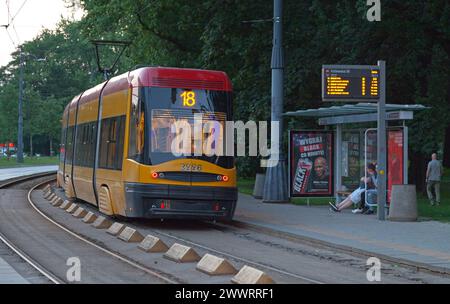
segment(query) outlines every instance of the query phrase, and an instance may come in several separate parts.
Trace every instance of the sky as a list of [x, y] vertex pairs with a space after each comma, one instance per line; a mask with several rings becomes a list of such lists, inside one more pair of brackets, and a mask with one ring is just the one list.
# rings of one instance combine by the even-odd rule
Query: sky
[[[10, 62], [11, 58], [10, 54], [16, 50], [18, 45], [26, 41], [32, 40], [35, 37], [45, 28], [54, 30], [63, 15], [66, 18], [71, 18], [80, 19], [82, 15], [82, 11], [66, 8], [65, 0], [0, 0], [0, 66], [6, 65]], [[7, 30], [1, 25], [7, 25], [9, 22], [10, 24]], [[14, 17], [12, 24], [10, 20]], [[8, 5], [9, 7], [9, 15], [8, 12]]]

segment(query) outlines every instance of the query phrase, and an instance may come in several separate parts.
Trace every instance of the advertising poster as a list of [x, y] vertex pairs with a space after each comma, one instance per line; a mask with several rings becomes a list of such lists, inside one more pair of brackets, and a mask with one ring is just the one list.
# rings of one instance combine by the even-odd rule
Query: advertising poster
[[333, 135], [332, 131], [290, 131], [290, 191], [292, 197], [311, 196], [322, 196], [326, 197], [333, 196]]
[[403, 148], [403, 130], [389, 130], [388, 132], [387, 151], [388, 149], [387, 166], [387, 201], [390, 202], [391, 200], [391, 195], [392, 185], [403, 184], [403, 157], [404, 153]]
[[[361, 169], [363, 165], [361, 163], [360, 140], [360, 131], [344, 131], [343, 134], [343, 143], [346, 143], [346, 148], [344, 152], [344, 144], [343, 147], [343, 158], [347, 157], [347, 161], [344, 163], [343, 161], [343, 173], [348, 173], [343, 175], [342, 183], [346, 188], [351, 190], [358, 188], [360, 180], [361, 174]], [[346, 157], [344, 153], [348, 153]]]

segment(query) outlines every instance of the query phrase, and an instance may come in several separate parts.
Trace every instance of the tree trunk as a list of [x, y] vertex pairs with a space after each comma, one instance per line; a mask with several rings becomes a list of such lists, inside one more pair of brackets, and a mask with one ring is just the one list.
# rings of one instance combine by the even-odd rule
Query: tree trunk
[[450, 125], [448, 125], [445, 132], [444, 146], [443, 153], [444, 151], [443, 160], [443, 165], [446, 167], [450, 167]]
[[33, 157], [33, 136], [34, 135], [30, 134], [30, 157]]
[[50, 139], [50, 156], [53, 156], [53, 144], [51, 136]]

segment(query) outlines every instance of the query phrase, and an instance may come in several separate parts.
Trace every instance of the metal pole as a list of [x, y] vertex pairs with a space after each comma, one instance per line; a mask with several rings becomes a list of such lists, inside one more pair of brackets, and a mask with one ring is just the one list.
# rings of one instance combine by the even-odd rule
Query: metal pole
[[337, 192], [342, 190], [342, 161], [341, 163], [342, 155], [342, 124], [337, 124], [336, 127], [336, 134], [335, 163], [335, 170], [336, 182], [335, 193], [336, 201], [340, 203], [340, 197], [337, 193]]
[[403, 176], [404, 174], [403, 184], [408, 184], [408, 156], [409, 158], [408, 151], [409, 147], [408, 136], [408, 128], [405, 123], [405, 121], [403, 121], [403, 139], [404, 137], [403, 148], [404, 152], [403, 159]]
[[377, 139], [377, 154], [378, 160], [377, 159], [378, 172], [377, 186], [378, 220], [385, 220], [386, 191], [386, 118], [385, 111], [386, 89], [386, 72], [385, 61], [379, 60], [378, 65], [380, 69], [380, 97], [378, 103], [378, 116]]
[[18, 111], [18, 133], [17, 154], [17, 162], [19, 163], [23, 163], [23, 114], [22, 110], [23, 98], [23, 65], [24, 61], [22, 49], [20, 49], [20, 62], [19, 67], [20, 71], [19, 78], [19, 90]]
[[[278, 147], [279, 155], [271, 155], [271, 160], [275, 160], [277, 163], [274, 167], [269, 166], [267, 169], [263, 195], [263, 202], [281, 203], [289, 201], [287, 190], [287, 183], [286, 160], [282, 151], [282, 136], [283, 132], [282, 123], [283, 101], [283, 82], [284, 62], [282, 42], [282, 20], [283, 0], [274, 0], [273, 38], [273, 45], [271, 62], [272, 76], [272, 93], [271, 116], [271, 121], [279, 121]], [[273, 131], [271, 136], [274, 136]]]

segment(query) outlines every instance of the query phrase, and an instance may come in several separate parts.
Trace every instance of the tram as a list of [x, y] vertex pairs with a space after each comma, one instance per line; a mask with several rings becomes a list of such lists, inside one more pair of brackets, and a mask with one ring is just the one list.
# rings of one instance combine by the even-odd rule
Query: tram
[[[57, 185], [64, 188], [67, 198], [79, 199], [98, 207], [99, 211], [107, 215], [135, 218], [175, 218], [231, 220], [235, 211], [237, 198], [236, 171], [233, 157], [217, 153], [208, 153], [205, 143], [215, 130], [206, 128], [211, 121], [223, 127], [228, 120], [232, 120], [232, 85], [225, 72], [193, 69], [154, 67], [145, 67], [117, 76], [78, 95], [67, 105], [63, 113], [60, 161], [57, 176]], [[173, 126], [180, 122], [195, 129], [199, 116], [203, 133], [197, 137], [192, 130], [190, 137], [192, 145], [189, 149], [173, 143], [178, 134]], [[226, 136], [221, 131], [219, 140]]]

